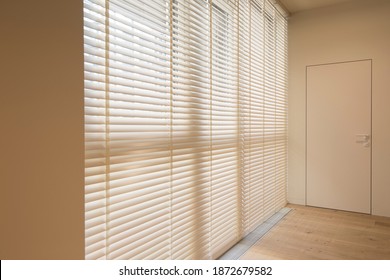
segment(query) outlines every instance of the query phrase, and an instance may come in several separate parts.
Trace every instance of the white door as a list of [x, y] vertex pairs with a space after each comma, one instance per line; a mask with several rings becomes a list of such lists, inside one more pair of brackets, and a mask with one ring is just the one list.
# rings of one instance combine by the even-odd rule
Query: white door
[[307, 66], [307, 140], [306, 201], [307, 205], [358, 212], [365, 213], [371, 213], [371, 64], [372, 60], [364, 60], [360, 61], [311, 66]]

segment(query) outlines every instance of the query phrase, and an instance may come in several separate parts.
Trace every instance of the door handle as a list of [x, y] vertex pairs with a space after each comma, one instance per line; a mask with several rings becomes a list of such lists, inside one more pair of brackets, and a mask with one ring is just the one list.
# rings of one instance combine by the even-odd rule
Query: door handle
[[356, 143], [360, 143], [363, 144], [364, 147], [369, 147], [370, 145], [370, 135], [368, 134], [356, 134]]

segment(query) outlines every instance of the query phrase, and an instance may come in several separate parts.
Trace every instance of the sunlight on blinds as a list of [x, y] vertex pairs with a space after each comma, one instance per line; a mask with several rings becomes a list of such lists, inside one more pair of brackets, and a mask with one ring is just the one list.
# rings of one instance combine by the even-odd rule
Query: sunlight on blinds
[[217, 258], [286, 203], [287, 139], [287, 22], [268, 1], [212, 0], [84, 0], [85, 114], [85, 213], [86, 259], [213, 259]]

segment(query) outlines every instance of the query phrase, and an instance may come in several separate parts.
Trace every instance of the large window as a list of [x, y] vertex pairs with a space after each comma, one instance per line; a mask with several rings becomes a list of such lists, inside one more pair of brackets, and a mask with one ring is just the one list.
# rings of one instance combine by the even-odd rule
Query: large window
[[286, 198], [287, 123], [286, 74], [287, 22], [268, 1], [232, 0], [84, 0], [85, 82], [85, 147], [86, 259], [215, 259], [285, 204]]

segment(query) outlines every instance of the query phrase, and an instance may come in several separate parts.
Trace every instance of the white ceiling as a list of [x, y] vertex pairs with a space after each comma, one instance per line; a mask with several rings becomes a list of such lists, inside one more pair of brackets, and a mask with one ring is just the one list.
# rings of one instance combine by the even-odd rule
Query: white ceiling
[[284, 6], [291, 14], [302, 11], [317, 8], [333, 5], [345, 2], [352, 1], [356, 1], [354, 0], [279, 0]]

